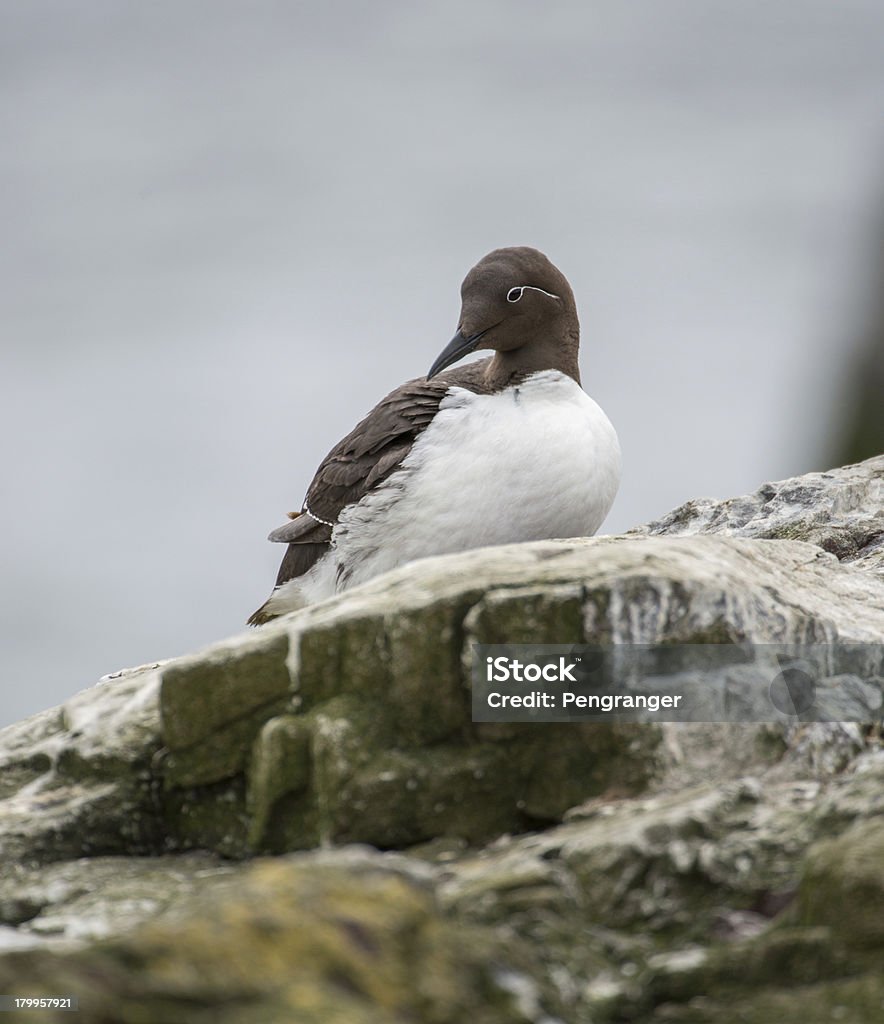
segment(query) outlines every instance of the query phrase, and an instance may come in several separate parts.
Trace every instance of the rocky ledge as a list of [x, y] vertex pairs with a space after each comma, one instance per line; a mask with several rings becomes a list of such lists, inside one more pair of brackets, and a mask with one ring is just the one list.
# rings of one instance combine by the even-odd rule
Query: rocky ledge
[[[525, 1022], [868, 1022], [884, 1019], [884, 752], [880, 744], [881, 644], [884, 637], [884, 456], [858, 465], [766, 485], [751, 495], [726, 501], [695, 500], [629, 535], [488, 549], [413, 564], [330, 601], [188, 657], [114, 674], [64, 704], [0, 732], [0, 993], [79, 997], [81, 1020], [200, 1022]], [[858, 679], [842, 666], [828, 684], [865, 698], [869, 722], [817, 723], [786, 719], [754, 724], [473, 724], [470, 713], [469, 654], [473, 643], [554, 643], [862, 643], [880, 659]], [[53, 1020], [52, 1012], [31, 1011], [27, 1020]]]

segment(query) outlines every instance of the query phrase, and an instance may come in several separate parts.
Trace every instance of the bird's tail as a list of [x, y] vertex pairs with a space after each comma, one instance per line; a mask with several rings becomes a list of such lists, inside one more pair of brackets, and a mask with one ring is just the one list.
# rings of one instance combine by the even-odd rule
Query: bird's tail
[[278, 617], [279, 613], [272, 612], [269, 608], [271, 599], [268, 599], [265, 603], [252, 614], [247, 620], [247, 625], [255, 627], [262, 625]]
[[285, 583], [276, 586], [270, 596], [247, 620], [247, 624], [251, 626], [260, 626], [290, 612], [296, 611], [305, 606], [306, 602], [293, 580]]

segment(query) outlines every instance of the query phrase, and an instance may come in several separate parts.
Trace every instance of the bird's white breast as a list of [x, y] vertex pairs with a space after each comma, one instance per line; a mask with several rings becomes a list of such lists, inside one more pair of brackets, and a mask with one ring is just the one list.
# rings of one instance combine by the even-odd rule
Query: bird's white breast
[[479, 394], [453, 386], [442, 401], [436, 415], [398, 469], [382, 485], [343, 512], [334, 535], [334, 556], [340, 584], [353, 585], [413, 559], [495, 544], [590, 535], [600, 527], [614, 499], [620, 480], [620, 449], [616, 433], [602, 409], [569, 377], [557, 371], [538, 372], [517, 386], [492, 394]]

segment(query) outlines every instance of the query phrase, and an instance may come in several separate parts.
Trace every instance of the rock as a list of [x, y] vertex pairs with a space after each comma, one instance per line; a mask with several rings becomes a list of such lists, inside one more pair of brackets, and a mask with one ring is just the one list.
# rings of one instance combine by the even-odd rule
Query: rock
[[[305, 1023], [377, 1024], [396, 1019], [458, 1024], [467, 1019], [486, 1024], [519, 1020], [516, 1007], [526, 986], [538, 1008], [556, 996], [542, 992], [530, 979], [530, 957], [522, 942], [509, 942], [503, 955], [501, 940], [487, 928], [464, 926], [443, 916], [434, 904], [431, 888], [417, 875], [376, 853], [351, 853], [344, 856], [257, 862], [232, 873], [221, 871], [204, 878], [191, 871], [191, 893], [138, 928], [88, 946], [11, 951], [0, 958], [0, 987], [4, 992], [57, 993], [62, 982], [66, 993], [76, 994], [86, 1020], [124, 1022], [161, 1021], [252, 1022], [294, 1020]], [[505, 955], [506, 971], [496, 964]]]
[[836, 837], [817, 843], [808, 853], [799, 890], [798, 917], [803, 925], [825, 925], [847, 947], [880, 952], [884, 944], [884, 816], [868, 820], [860, 820]]
[[[488, 549], [413, 564], [329, 601], [184, 658], [121, 673], [0, 735], [0, 991], [79, 995], [83, 1020], [270, 1021], [566, 1021], [878, 1021], [882, 1014], [881, 954], [884, 757], [880, 741], [884, 622], [884, 458], [766, 486], [755, 494], [723, 502], [696, 501], [629, 535]], [[838, 714], [870, 721], [818, 722], [799, 715], [773, 722], [642, 725], [591, 722], [537, 725], [472, 723], [470, 700], [471, 645], [506, 641], [603, 645], [818, 643], [828, 652], [816, 685]], [[694, 682], [710, 700], [745, 701], [746, 671], [739, 658], [713, 672], [698, 646]]]
[[157, 666], [106, 680], [72, 698], [68, 703], [0, 732], [0, 791], [6, 794], [0, 805], [0, 861], [47, 861], [103, 854], [139, 854], [163, 848], [164, 828], [155, 802], [156, 777], [152, 762], [161, 745], [158, 697], [160, 678]]
[[630, 533], [654, 536], [680, 536], [704, 534], [780, 540], [787, 539], [808, 542], [834, 555], [844, 563], [884, 576], [884, 454], [867, 461], [828, 472], [812, 473], [799, 477], [764, 485], [752, 494], [724, 501], [697, 499], [688, 502], [661, 518]]

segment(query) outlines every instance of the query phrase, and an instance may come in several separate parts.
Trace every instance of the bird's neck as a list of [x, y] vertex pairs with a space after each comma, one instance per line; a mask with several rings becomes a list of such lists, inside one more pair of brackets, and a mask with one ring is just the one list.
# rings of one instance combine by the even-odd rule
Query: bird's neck
[[484, 374], [485, 381], [490, 391], [496, 391], [517, 383], [534, 373], [546, 370], [556, 370], [570, 377], [579, 385], [581, 381], [578, 361], [579, 341], [579, 326], [574, 322], [538, 335], [520, 348], [507, 351], [496, 351], [488, 364]]

